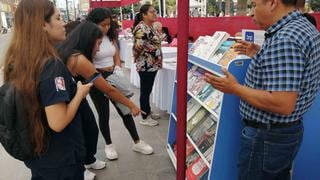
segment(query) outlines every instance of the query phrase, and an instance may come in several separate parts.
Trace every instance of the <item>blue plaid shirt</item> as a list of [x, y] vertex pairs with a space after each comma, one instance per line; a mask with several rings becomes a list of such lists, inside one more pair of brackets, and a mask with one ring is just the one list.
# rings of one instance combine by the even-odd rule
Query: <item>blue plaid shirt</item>
[[318, 31], [299, 11], [293, 11], [267, 29], [265, 35], [265, 41], [261, 49], [252, 60], [247, 71], [244, 85], [257, 90], [274, 91], [290, 91], [297, 92], [298, 94], [295, 110], [291, 115], [282, 115], [275, 113], [267, 112], [252, 106], [243, 100], [240, 101], [240, 111], [241, 115], [244, 119], [267, 123], [271, 123], [275, 122], [286, 123], [294, 121], [300, 118], [306, 112], [313, 102], [319, 89], [320, 77], [320, 36]]

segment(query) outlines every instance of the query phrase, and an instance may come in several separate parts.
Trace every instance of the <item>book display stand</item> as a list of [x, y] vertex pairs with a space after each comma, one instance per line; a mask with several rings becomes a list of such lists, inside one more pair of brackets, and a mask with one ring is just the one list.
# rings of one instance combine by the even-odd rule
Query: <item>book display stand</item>
[[[239, 98], [235, 96], [221, 93], [203, 80], [204, 73], [210, 73], [219, 76], [224, 76], [221, 70], [222, 65], [215, 63], [209, 61], [189, 54], [188, 61], [188, 89], [187, 120], [186, 175], [187, 179], [237, 179], [237, 169], [236, 164], [238, 156], [240, 137], [240, 131], [243, 126], [239, 112]], [[174, 165], [176, 168], [176, 109], [177, 105], [176, 98], [176, 88], [177, 82], [175, 82], [172, 109], [170, 116], [167, 150]], [[223, 65], [236, 77], [240, 83], [243, 83], [247, 67], [251, 59], [246, 58], [244, 59], [234, 59]]]

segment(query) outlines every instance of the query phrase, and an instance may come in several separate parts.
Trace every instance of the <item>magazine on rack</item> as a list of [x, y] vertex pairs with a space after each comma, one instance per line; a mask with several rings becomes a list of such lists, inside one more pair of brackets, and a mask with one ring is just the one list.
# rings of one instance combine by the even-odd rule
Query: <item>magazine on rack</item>
[[216, 53], [210, 54], [212, 55], [208, 58], [210, 62], [217, 63], [220, 61], [220, 60], [232, 46], [235, 42], [234, 40], [227, 40], [223, 42], [215, 52]]
[[189, 164], [191, 165], [186, 169], [186, 176], [188, 180], [195, 180], [199, 179], [205, 174], [208, 169], [207, 165], [205, 163], [200, 156], [196, 159], [196, 160], [191, 163], [193, 164]]
[[201, 68], [197, 68], [195, 72], [193, 74], [191, 78], [192, 80], [193, 78], [193, 80], [190, 85], [188, 90], [194, 95], [197, 95], [204, 87], [207, 83], [206, 82], [204, 79], [204, 74], [206, 73], [210, 73], [205, 70]]
[[192, 98], [188, 101], [187, 106], [187, 120], [188, 120], [201, 108], [201, 104], [200, 104], [194, 99]]
[[222, 66], [227, 67], [230, 61], [231, 61], [237, 57], [238, 55], [234, 50], [233, 48], [230, 48], [218, 62], [218, 64], [220, 64]]
[[189, 54], [196, 55], [194, 56], [199, 56], [200, 53], [201, 55], [201, 45], [202, 47], [205, 40], [205, 37], [204, 36], [200, 36], [193, 44], [189, 49]]
[[223, 94], [223, 93], [217, 90], [214, 90], [212, 94], [204, 101], [205, 105], [206, 105], [213, 111], [218, 112], [216, 113], [220, 112], [219, 110], [221, 107], [221, 102]]
[[215, 134], [216, 125], [217, 121], [215, 120], [215, 116], [212, 114], [207, 114], [193, 129], [190, 133], [190, 136], [194, 143], [198, 145], [205, 139]]
[[214, 89], [209, 83], [206, 83], [206, 84], [202, 90], [198, 93], [197, 92], [197, 97], [198, 97], [200, 101], [204, 102], [205, 98], [206, 99], [213, 93]]
[[205, 59], [209, 59], [217, 50], [223, 42], [229, 38], [231, 36], [226, 32], [220, 31], [216, 31], [211, 38], [208, 38], [208, 42], [206, 48], [205, 46], [203, 53], [199, 56]]
[[209, 112], [205, 109], [204, 108], [200, 108], [193, 117], [192, 116], [190, 120], [188, 120], [187, 125], [187, 132], [190, 133], [195, 126], [199, 123], [201, 119], [205, 117]]

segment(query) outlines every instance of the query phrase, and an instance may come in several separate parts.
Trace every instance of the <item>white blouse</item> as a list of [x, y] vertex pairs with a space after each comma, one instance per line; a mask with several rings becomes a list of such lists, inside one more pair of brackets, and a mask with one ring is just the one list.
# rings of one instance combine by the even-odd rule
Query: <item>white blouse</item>
[[116, 51], [116, 47], [114, 46], [112, 41], [106, 36], [104, 36], [100, 45], [100, 49], [97, 53], [93, 60], [93, 63], [96, 68], [103, 68], [113, 66], [114, 64], [113, 56], [115, 55]]

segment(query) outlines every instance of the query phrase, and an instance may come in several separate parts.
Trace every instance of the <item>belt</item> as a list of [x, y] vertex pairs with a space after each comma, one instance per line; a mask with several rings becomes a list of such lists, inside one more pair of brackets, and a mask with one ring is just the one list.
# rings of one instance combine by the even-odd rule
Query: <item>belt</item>
[[97, 69], [97, 71], [101, 74], [102, 74], [103, 77], [106, 78], [114, 72], [112, 71], [107, 71], [103, 69]]
[[292, 127], [290, 126], [298, 125], [302, 122], [301, 121], [300, 119], [292, 122], [284, 123], [272, 123], [268, 124], [260, 122], [244, 119], [243, 120], [247, 127], [248, 126], [259, 129], [268, 129], [283, 128]]
[[110, 66], [102, 68], [97, 68], [97, 70], [102, 71], [113, 72], [114, 68], [113, 66]]

